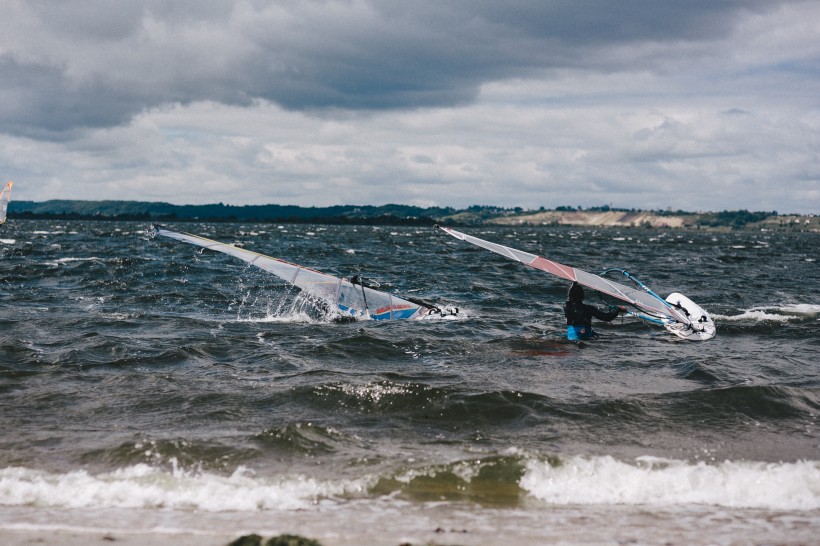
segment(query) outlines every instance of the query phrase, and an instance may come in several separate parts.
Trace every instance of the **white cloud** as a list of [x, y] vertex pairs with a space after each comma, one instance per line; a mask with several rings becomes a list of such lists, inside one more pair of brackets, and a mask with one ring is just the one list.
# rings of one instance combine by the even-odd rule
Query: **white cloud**
[[[641, 208], [738, 209], [819, 212], [820, 88], [820, 8], [814, 2], [752, 3], [687, 4], [656, 2], [648, 13], [635, 14], [630, 3], [588, 2], [584, 11], [574, 3], [512, 4], [502, 14], [495, 3], [353, 2], [129, 3], [120, 11], [107, 2], [11, 2], [0, 33], [0, 164], [5, 178], [16, 178], [15, 199], [131, 199], [194, 203], [334, 205], [392, 203], [463, 206], [486, 204], [525, 207], [610, 204]], [[83, 8], [96, 9], [94, 18], [82, 18]]]

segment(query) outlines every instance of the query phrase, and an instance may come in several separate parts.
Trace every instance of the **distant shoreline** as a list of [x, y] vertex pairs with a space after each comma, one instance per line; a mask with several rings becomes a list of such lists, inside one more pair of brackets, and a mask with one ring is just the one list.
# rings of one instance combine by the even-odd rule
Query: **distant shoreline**
[[775, 212], [751, 212], [746, 210], [713, 212], [658, 211], [601, 207], [583, 208], [559, 207], [553, 210], [528, 210], [487, 206], [474, 206], [464, 209], [445, 207], [425, 208], [405, 205], [308, 207], [277, 205], [258, 205], [236, 206], [220, 204], [196, 205], [176, 205], [158, 202], [53, 200], [43, 202], [11, 201], [8, 211], [8, 219], [28, 219], [169, 222], [201, 222], [285, 223], [306, 224], [428, 226], [439, 224], [458, 226], [559, 226], [637, 228], [798, 231], [820, 232], [820, 215], [779, 214]]

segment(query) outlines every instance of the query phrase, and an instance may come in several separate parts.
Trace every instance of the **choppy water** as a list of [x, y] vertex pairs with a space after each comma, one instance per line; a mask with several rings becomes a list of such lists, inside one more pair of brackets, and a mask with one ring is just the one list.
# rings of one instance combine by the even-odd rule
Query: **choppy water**
[[[680, 290], [713, 314], [718, 337], [706, 343], [680, 341], [655, 327], [629, 319], [597, 327], [603, 337], [580, 348], [565, 341], [561, 308], [567, 284], [427, 228], [217, 224], [181, 224], [180, 229], [344, 276], [361, 272], [400, 294], [432, 299], [461, 308], [459, 320], [335, 323], [324, 319], [278, 279], [229, 257], [151, 235], [142, 223], [11, 221], [0, 228], [0, 511], [11, 525], [81, 524], [104, 527], [137, 512], [145, 520], [174, 518], [183, 529], [192, 514], [208, 514], [213, 525], [252, 528], [273, 515], [325, 538], [334, 514], [370, 522], [400, 518], [404, 538], [436, 524], [434, 515], [458, 511], [458, 524], [504, 527], [517, 520], [519, 535], [539, 542], [548, 535], [536, 531], [547, 521], [562, 540], [557, 514], [598, 514], [601, 529], [648, 514], [672, 514], [663, 524], [671, 534], [717, 511], [734, 522], [731, 537], [759, 536], [762, 517], [773, 536], [795, 537], [820, 523], [820, 272], [820, 234], [738, 233], [560, 228], [477, 228], [464, 231], [592, 271], [623, 266], [662, 294]], [[638, 540], [651, 541], [658, 526], [641, 521], [648, 529]], [[471, 544], [469, 533], [440, 540]]]

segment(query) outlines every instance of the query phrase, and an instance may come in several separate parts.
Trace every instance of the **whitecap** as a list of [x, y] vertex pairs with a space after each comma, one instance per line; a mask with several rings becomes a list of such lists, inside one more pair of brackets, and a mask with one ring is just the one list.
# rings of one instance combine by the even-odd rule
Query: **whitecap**
[[62, 508], [162, 508], [213, 512], [305, 509], [313, 505], [317, 498], [358, 493], [372, 485], [368, 479], [322, 480], [303, 475], [256, 476], [243, 467], [226, 476], [206, 472], [181, 470], [175, 460], [171, 460], [172, 470], [163, 470], [142, 463], [110, 472], [92, 474], [85, 470], [76, 470], [65, 473], [55, 473], [19, 467], [0, 468], [0, 503], [9, 506], [28, 506]]
[[237, 318], [237, 322], [244, 323], [315, 323], [328, 322], [325, 320], [321, 320], [313, 318], [307, 313], [299, 311], [300, 312], [291, 312], [279, 315], [271, 314], [259, 317], [241, 317]]
[[45, 265], [54, 266], [64, 265], [70, 263], [76, 262], [91, 261], [102, 261], [102, 258], [91, 256], [93, 257], [78, 258], [80, 257], [66, 257], [51, 261], [45, 263]]
[[553, 504], [612, 505], [617, 504], [659, 506], [687, 504], [713, 505], [734, 508], [751, 508], [785, 510], [820, 510], [820, 461], [802, 461], [791, 463], [776, 463], [741, 461], [725, 461], [714, 464], [650, 458], [637, 458], [634, 463], [621, 462], [610, 456], [590, 457], [569, 457], [559, 463], [536, 459], [528, 460], [519, 485], [536, 498]]
[[815, 316], [820, 314], [820, 305], [808, 304], [791, 304], [788, 305], [751, 308], [737, 315], [713, 315], [714, 320], [729, 321], [754, 321], [758, 322], [765, 321], [785, 322], [802, 318]]
[[767, 321], [785, 322], [799, 318], [794, 315], [786, 315], [768, 312], [768, 311], [760, 309], [753, 309], [751, 310], [747, 310], [737, 315], [722, 315], [716, 314], [712, 316], [713, 320], [727, 322], [754, 321], [758, 322]]
[[793, 313], [810, 316], [820, 314], [820, 305], [810, 304], [794, 304], [780, 307], [779, 310], [785, 312]]

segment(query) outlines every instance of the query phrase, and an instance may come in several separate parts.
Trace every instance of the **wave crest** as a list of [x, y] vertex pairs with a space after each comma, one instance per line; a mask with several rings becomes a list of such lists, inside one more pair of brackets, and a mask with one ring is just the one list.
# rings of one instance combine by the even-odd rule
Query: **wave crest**
[[725, 461], [719, 464], [689, 463], [682, 461], [643, 457], [637, 459], [635, 465], [620, 461], [608, 456], [598, 457], [572, 457], [557, 464], [549, 461], [531, 460], [527, 462], [525, 473], [520, 482], [521, 487], [540, 500], [557, 504], [614, 504], [647, 505], [702, 504], [736, 508], [749, 508], [795, 510], [811, 510], [820, 508], [820, 464], [816, 461], [804, 461], [792, 463], [777, 463]]
[[806, 304], [794, 304], [794, 305], [759, 307], [749, 309], [735, 315], [713, 315], [713, 319], [725, 322], [744, 322], [748, 321], [757, 322], [785, 322], [803, 320], [814, 318], [820, 315], [820, 305]]

